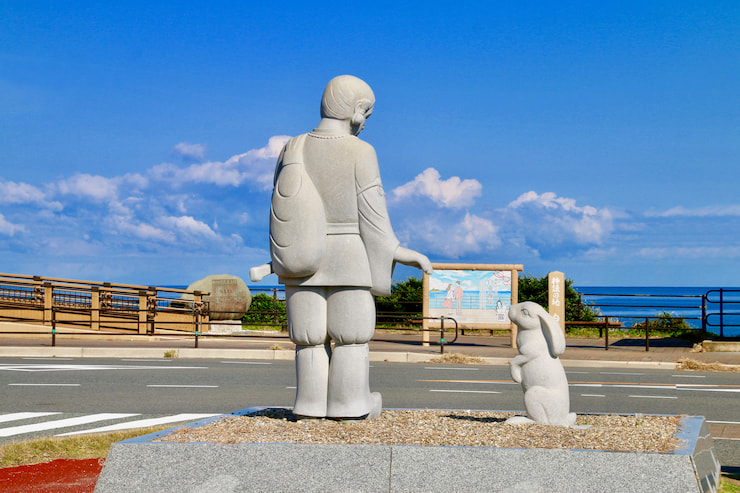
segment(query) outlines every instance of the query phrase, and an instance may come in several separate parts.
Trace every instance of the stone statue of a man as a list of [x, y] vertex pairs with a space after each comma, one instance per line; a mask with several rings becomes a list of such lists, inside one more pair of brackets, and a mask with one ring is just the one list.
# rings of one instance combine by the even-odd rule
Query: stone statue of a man
[[392, 272], [396, 262], [419, 267], [429, 274], [433, 271], [427, 256], [400, 246], [389, 220], [375, 149], [357, 137], [373, 110], [375, 98], [371, 88], [359, 78], [346, 75], [336, 77], [327, 84], [321, 103], [321, 122], [312, 132], [296, 137], [286, 144], [278, 160], [272, 202], [270, 229], [271, 263], [251, 269], [250, 276], [255, 283], [274, 271], [286, 288], [289, 334], [296, 347], [297, 387], [294, 412], [298, 416], [341, 418], [376, 417], [382, 408], [380, 393], [369, 392], [369, 342], [375, 331], [375, 309], [373, 295], [390, 295]]

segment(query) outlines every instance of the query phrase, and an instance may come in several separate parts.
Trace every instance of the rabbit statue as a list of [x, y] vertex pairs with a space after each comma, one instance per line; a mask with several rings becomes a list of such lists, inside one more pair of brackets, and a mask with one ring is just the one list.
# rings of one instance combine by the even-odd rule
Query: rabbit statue
[[576, 420], [576, 413], [569, 413], [569, 395], [568, 382], [562, 365], [558, 357], [565, 351], [565, 337], [557, 321], [538, 304], [529, 301], [510, 306], [509, 317], [518, 327], [517, 343], [520, 353], [510, 363], [510, 369], [513, 380], [521, 384], [524, 394], [525, 407], [530, 418], [517, 416], [508, 419], [506, 423], [513, 424], [533, 423], [562, 426], [573, 426]]

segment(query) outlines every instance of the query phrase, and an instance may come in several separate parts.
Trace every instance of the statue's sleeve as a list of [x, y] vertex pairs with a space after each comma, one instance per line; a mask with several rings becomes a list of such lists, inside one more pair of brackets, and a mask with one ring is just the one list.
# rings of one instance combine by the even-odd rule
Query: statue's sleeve
[[356, 178], [359, 224], [360, 234], [367, 252], [372, 278], [372, 294], [379, 296], [390, 296], [392, 276], [395, 264], [394, 259], [395, 253], [400, 243], [393, 232], [387, 210], [385, 197], [380, 177], [376, 154], [371, 145], [365, 144], [367, 146], [361, 154], [356, 167]]

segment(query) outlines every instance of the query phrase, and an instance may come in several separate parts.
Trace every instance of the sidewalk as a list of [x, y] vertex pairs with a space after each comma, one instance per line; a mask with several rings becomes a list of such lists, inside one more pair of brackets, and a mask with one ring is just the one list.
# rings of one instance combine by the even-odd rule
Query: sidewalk
[[[0, 322], [0, 357], [163, 357], [204, 358], [293, 359], [295, 347], [284, 333], [278, 335], [259, 333], [248, 336], [229, 337], [199, 336], [197, 350], [193, 335], [159, 334], [152, 336], [129, 334], [113, 335], [81, 329], [58, 327], [53, 348], [51, 330], [46, 326]], [[561, 357], [564, 366], [633, 367], [673, 369], [678, 360], [691, 359], [703, 362], [716, 362], [740, 366], [740, 352], [693, 352], [690, 345], [682, 341], [650, 339], [650, 350], [646, 352], [644, 339], [626, 339], [610, 341], [609, 350], [604, 350], [604, 339], [568, 337], [566, 351]], [[440, 356], [439, 338], [437, 334], [431, 334], [432, 345], [422, 346], [420, 333], [407, 335], [378, 330], [370, 343], [371, 361], [418, 362]], [[506, 365], [518, 352], [510, 347], [508, 336], [467, 336], [460, 335], [454, 343], [445, 345], [444, 352], [483, 358], [486, 364]], [[13, 334], [9, 332], [30, 332], [26, 334]]]

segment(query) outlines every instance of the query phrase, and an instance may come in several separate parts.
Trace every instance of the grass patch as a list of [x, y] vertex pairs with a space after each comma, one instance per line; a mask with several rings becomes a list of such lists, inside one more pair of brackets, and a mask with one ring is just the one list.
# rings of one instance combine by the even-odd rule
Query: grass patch
[[718, 493], [740, 493], [740, 475], [727, 475], [723, 474], [720, 480], [719, 488], [718, 489]]
[[424, 361], [424, 363], [437, 363], [460, 364], [484, 364], [484, 360], [481, 358], [475, 357], [454, 353], [446, 353], [437, 357]]
[[170, 428], [175, 425], [164, 426], [107, 433], [102, 433], [65, 437], [53, 437], [9, 443], [4, 445], [0, 445], [0, 468], [28, 465], [43, 463], [58, 459], [91, 459], [107, 457], [111, 445], [116, 442]]
[[710, 371], [719, 371], [740, 372], [740, 366], [736, 365], [728, 365], [717, 362], [711, 362], [707, 363], [687, 358], [678, 360], [676, 370]]

